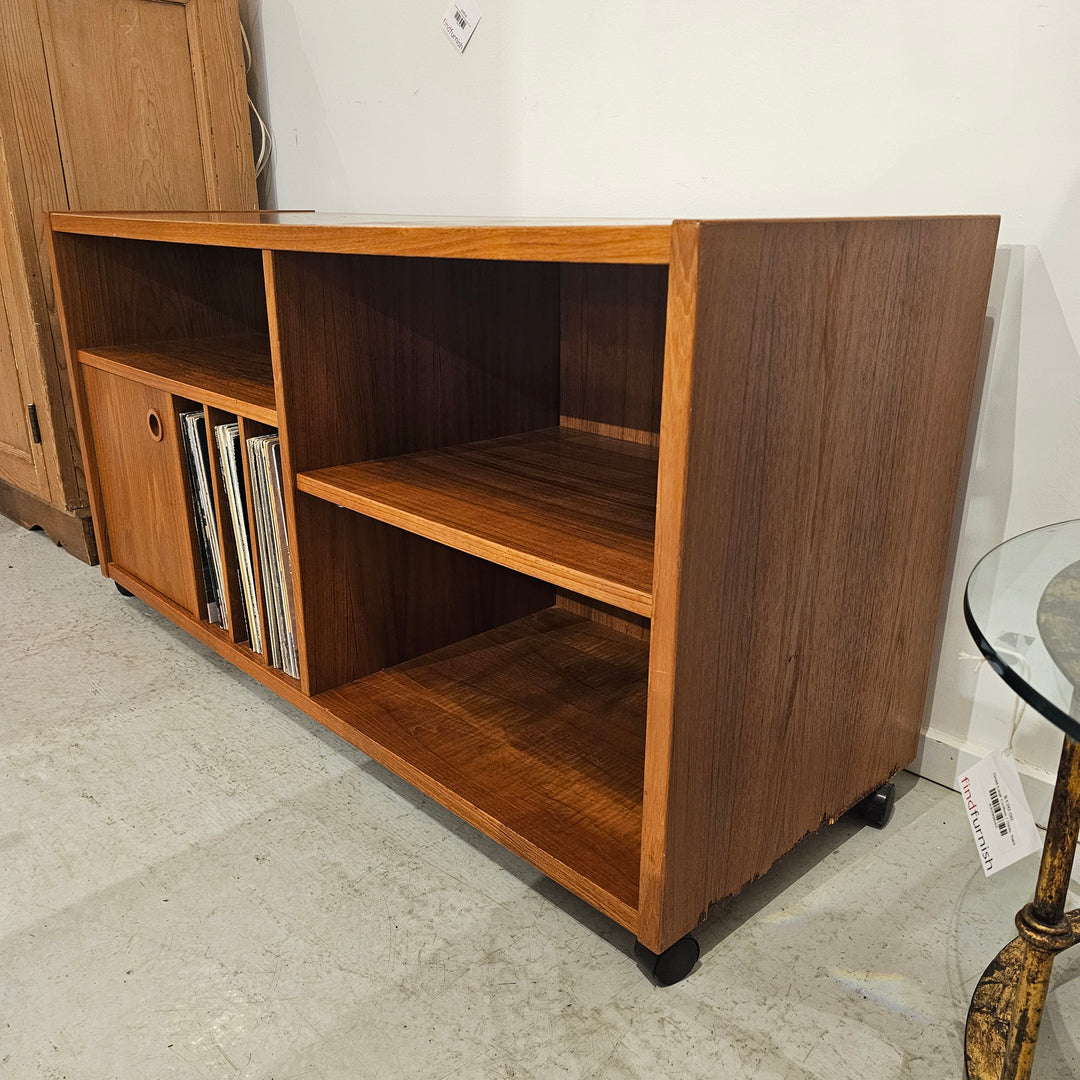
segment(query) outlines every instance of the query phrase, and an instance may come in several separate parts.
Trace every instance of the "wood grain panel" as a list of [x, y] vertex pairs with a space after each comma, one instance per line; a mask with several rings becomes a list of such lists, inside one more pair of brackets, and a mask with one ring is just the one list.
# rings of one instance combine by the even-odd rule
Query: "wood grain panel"
[[195, 103], [198, 116], [204, 175], [207, 179], [207, 202], [211, 210], [257, 209], [258, 204], [246, 80], [240, 24], [236, 0], [187, 0], [186, 9], [190, 51], [193, 63]]
[[669, 282], [655, 536], [654, 617], [651, 624], [647, 738], [644, 782], [638, 940], [659, 954], [695, 923], [688, 913], [699, 900], [700, 878], [694, 860], [704, 861], [703, 845], [718, 842], [710, 836], [707, 842], [698, 831], [706, 829], [713, 765], [701, 766], [692, 759], [710, 720], [699, 720], [696, 728], [683, 724], [675, 730], [674, 701], [681, 590], [681, 553], [687, 506], [686, 482], [699, 292], [700, 229], [696, 223], [679, 222], [673, 227]]
[[311, 551], [311, 562], [299, 563], [294, 552], [294, 580], [299, 566], [307, 573], [299, 595], [306, 618], [304, 639], [308, 681], [312, 694], [346, 682], [345, 673], [360, 671], [367, 675], [552, 605], [555, 589], [545, 583], [301, 493], [296, 495], [297, 549]]
[[25, 491], [45, 497], [49, 491], [48, 478], [42, 463], [37, 460], [29, 426], [27, 405], [33, 401], [33, 396], [16, 363], [9, 327], [3, 287], [0, 279], [0, 480], [16, 484]]
[[117, 346], [196, 338], [268, 333], [261, 257], [257, 252], [168, 244], [158, 244], [54, 234], [54, 266], [63, 293], [68, 351], [106, 346]]
[[73, 207], [107, 207], [114, 210], [159, 207], [209, 208], [202, 156], [189, 150], [201, 144], [185, 5], [145, 0], [50, 0], [39, 7], [67, 189]]
[[651, 620], [644, 616], [633, 614], [623, 609], [562, 589], [556, 589], [556, 606], [588, 619], [633, 639], [647, 643], [650, 641]]
[[[558, 343], [558, 270], [555, 266], [267, 253], [266, 260], [277, 399], [281, 421], [283, 464], [289, 478], [310, 470], [504, 435], [557, 423]], [[552, 587], [340, 511], [316, 499], [288, 494], [295, 532], [294, 569], [301, 598], [301, 634], [308, 662], [306, 690], [325, 690], [414, 655], [413, 648], [433, 649], [552, 604]]]
[[561, 370], [560, 411], [565, 425], [602, 434], [625, 437], [654, 445], [658, 444], [665, 335], [668, 271], [667, 266], [589, 265], [565, 265], [561, 274]]
[[269, 338], [262, 334], [178, 340], [128, 346], [101, 346], [80, 351], [79, 358], [82, 363], [137, 380], [145, 384], [198, 400], [225, 412], [242, 415], [276, 427], [277, 421]]
[[47, 212], [68, 208], [36, 0], [0, 4], [0, 154], [8, 181], [1, 200], [6, 221], [1, 239], [6, 261], [19, 282], [16, 289], [9, 288], [15, 352], [38, 409], [42, 439], [41, 448], [48, 488], [47, 497], [59, 508], [86, 507], [86, 494], [81, 472], [76, 469], [77, 443], [73, 414], [67, 408], [67, 374], [48, 263]]
[[172, 212], [64, 213], [54, 215], [50, 224], [55, 231], [269, 250], [487, 260], [586, 263], [666, 264], [669, 255], [670, 222], [548, 222], [526, 219], [398, 218], [324, 213], [267, 211], [255, 213], [187, 213]]
[[302, 473], [297, 479], [300, 490], [466, 552], [648, 617], [652, 609], [653, 535], [655, 513], [656, 455], [650, 448], [555, 427], [480, 442]]
[[[47, 320], [45, 301], [35, 249], [36, 239], [28, 205], [26, 174], [19, 152], [19, 143], [9, 81], [9, 57], [0, 49], [0, 219], [5, 223], [0, 232], [0, 431], [0, 478], [37, 497], [52, 499], [54, 486], [59, 496], [58, 460], [53, 433], [50, 388], [39, 354], [52, 344], [42, 338], [42, 326]], [[27, 406], [35, 405], [40, 436], [33, 442], [27, 418]], [[9, 23], [12, 13], [5, 13], [0, 19]], [[0, 23], [0, 47], [5, 33]]]
[[661, 500], [667, 464], [686, 489], [682, 507], [673, 491], [671, 526], [657, 540], [657, 578], [678, 583], [677, 600], [653, 624], [653, 675], [674, 658], [674, 682], [658, 677], [650, 700], [650, 771], [670, 761], [666, 806], [647, 804], [643, 841], [654, 877], [658, 844], [667, 848], [664, 891], [642, 885], [646, 940], [662, 946], [696, 924], [712, 900], [737, 891], [807, 833], [834, 818], [913, 759], [917, 744], [997, 230], [996, 218], [702, 225], [691, 367], [687, 364], [684, 327], [677, 371], [669, 350], [665, 405], [683, 402], [682, 416], [661, 434]]
[[345, 735], [420, 788], [515, 851], [525, 851], [534, 864], [630, 927], [636, 910], [647, 663], [646, 647], [562, 610], [551, 609], [317, 697], [314, 702], [339, 719]]
[[[191, 514], [183, 454], [183, 444], [171, 395], [94, 369], [85, 369], [84, 377], [111, 559], [192, 614], [201, 611], [191, 530]], [[151, 436], [148, 420], [151, 411], [158, 417], [163, 435], [159, 441]]]

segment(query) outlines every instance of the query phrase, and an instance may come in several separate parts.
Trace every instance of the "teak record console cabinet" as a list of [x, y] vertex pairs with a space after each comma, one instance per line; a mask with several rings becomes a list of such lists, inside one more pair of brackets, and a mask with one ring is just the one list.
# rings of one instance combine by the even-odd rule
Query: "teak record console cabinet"
[[[54, 269], [103, 572], [237, 665], [631, 931], [651, 952], [663, 952], [808, 833], [833, 820], [915, 758], [997, 235], [997, 218], [670, 222], [661, 224], [417, 221], [296, 214], [53, 214]], [[299, 622], [300, 680], [271, 668], [243, 642], [207, 623], [176, 414], [196, 404], [213, 424], [239, 417], [245, 435], [280, 429]], [[227, 514], [217, 515], [236, 605], [235, 546]]]

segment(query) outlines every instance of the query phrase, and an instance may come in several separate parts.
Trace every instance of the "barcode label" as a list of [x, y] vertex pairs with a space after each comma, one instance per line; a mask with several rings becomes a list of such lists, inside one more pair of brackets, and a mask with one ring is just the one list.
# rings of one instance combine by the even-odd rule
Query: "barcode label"
[[481, 14], [474, 0], [454, 0], [447, 9], [442, 21], [442, 25], [445, 32], [459, 52], [463, 52], [481, 18]]
[[1019, 773], [1011, 756], [996, 752], [973, 765], [956, 780], [961, 792], [981, 865], [987, 877], [1041, 848], [1041, 841], [1021, 784]]
[[1009, 826], [998, 789], [994, 787], [989, 788], [990, 804], [994, 823], [1000, 833], [1003, 837], [1007, 835], [1009, 831]]

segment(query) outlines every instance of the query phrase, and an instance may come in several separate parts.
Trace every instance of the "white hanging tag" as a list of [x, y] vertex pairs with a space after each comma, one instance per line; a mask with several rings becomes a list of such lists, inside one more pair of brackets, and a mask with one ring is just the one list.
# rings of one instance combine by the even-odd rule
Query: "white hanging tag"
[[459, 52], [463, 52], [482, 16], [475, 0], [456, 0], [451, 2], [442, 20], [443, 29]]
[[958, 781], [984, 874], [989, 876], [1040, 849], [1042, 844], [1013, 759], [999, 752], [995, 752], [971, 767]]

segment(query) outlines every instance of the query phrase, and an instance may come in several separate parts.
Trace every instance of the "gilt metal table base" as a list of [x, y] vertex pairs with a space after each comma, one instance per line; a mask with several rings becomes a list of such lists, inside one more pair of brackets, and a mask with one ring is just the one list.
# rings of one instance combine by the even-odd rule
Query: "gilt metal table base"
[[[1002, 1077], [1006, 1050], [1017, 989], [1022, 971], [1026, 946], [1023, 938], [1018, 936], [992, 960], [980, 980], [973, 996], [967, 1017], [966, 1030], [966, 1067], [969, 1080], [998, 1080]], [[1074, 933], [1080, 937], [1080, 909], [1067, 914]], [[1045, 974], [1049, 979], [1049, 963]]]
[[1003, 949], [986, 969], [973, 995], [966, 1026], [966, 1071], [968, 1080], [1028, 1080], [1054, 958], [1080, 940], [1080, 911], [1063, 912], [1080, 828], [1080, 743], [1065, 738], [1034, 900], [1015, 916], [1019, 936]]

